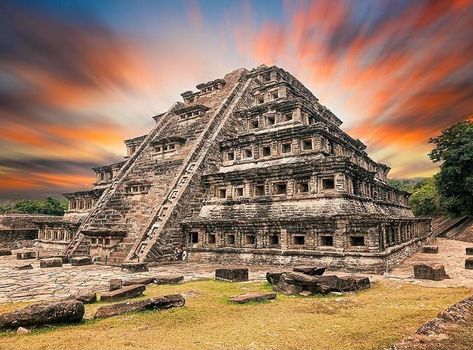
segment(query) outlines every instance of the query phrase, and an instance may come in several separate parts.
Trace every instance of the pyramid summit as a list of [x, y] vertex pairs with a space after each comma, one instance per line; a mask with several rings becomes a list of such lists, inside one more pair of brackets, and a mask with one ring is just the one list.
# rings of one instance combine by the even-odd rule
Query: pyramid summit
[[387, 184], [388, 166], [376, 162], [369, 157], [364, 144], [341, 130], [342, 121], [328, 109], [301, 83], [289, 73], [278, 67], [263, 65], [251, 70], [238, 69], [219, 79], [197, 85], [197, 90], [181, 93], [182, 101], [174, 104], [167, 112], [154, 116], [155, 124], [148, 134], [124, 141], [128, 151], [124, 161], [96, 168], [97, 180], [92, 190], [65, 194], [69, 201], [69, 209], [62, 220], [42, 224], [39, 233], [40, 244], [45, 249], [56, 248], [68, 255], [89, 255], [107, 264], [119, 265], [125, 262], [143, 261], [157, 263], [176, 260], [286, 264], [309, 263], [353, 271], [382, 273], [398, 263], [431, 237], [430, 221], [414, 217], [408, 205], [408, 194]]

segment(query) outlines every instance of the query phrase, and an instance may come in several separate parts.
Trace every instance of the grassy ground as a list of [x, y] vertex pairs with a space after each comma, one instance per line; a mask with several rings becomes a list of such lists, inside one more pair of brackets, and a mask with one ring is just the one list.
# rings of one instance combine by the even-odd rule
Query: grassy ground
[[[464, 288], [430, 288], [387, 281], [378, 282], [370, 289], [356, 294], [341, 296], [290, 297], [278, 294], [276, 301], [235, 306], [228, 301], [228, 297], [247, 291], [270, 290], [270, 285], [261, 282], [243, 283], [230, 283], [211, 281], [196, 281], [173, 286], [152, 286], [147, 289], [145, 297], [176, 293], [186, 293], [186, 307], [169, 310], [129, 314], [102, 320], [89, 320], [79, 325], [53, 327], [34, 331], [27, 335], [6, 334], [0, 335], [0, 350], [41, 349], [94, 349], [266, 349], [364, 349], [379, 349], [389, 345], [414, 332], [422, 324], [453, 303], [471, 294], [472, 290]], [[91, 317], [100, 304], [86, 306], [86, 316]], [[0, 304], [0, 312], [9, 311], [19, 305]]]

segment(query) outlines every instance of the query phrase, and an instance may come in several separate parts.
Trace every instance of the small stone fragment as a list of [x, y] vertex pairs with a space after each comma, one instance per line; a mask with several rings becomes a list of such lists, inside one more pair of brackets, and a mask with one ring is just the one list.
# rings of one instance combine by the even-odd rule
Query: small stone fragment
[[141, 296], [144, 291], [145, 291], [146, 287], [145, 285], [132, 285], [130, 286], [125, 287], [106, 293], [102, 294], [100, 298], [101, 301], [113, 301], [128, 298], [132, 298], [136, 297]]
[[437, 254], [438, 252], [438, 246], [424, 246], [422, 249], [422, 253], [433, 254]]
[[446, 274], [444, 266], [439, 264], [414, 264], [414, 274], [415, 278], [420, 279], [426, 279], [430, 280], [439, 281], [450, 277]]
[[126, 262], [121, 265], [121, 269], [132, 273], [139, 272], [144, 272], [148, 271], [148, 264], [144, 262]]
[[7, 256], [12, 255], [12, 251], [8, 249], [0, 249], [0, 256]]
[[466, 255], [473, 255], [473, 247], [467, 247], [466, 250]]
[[220, 268], [215, 270], [215, 279], [224, 281], [239, 282], [244, 281], [248, 281], [248, 277], [249, 273], [248, 268]]
[[184, 279], [184, 276], [180, 275], [182, 276], [177, 275], [179, 276], [157, 276], [154, 283], [159, 284], [157, 285], [170, 284], [177, 284], [181, 283]]
[[112, 279], [111, 278], [110, 283], [109, 291], [113, 291], [122, 288], [122, 280], [120, 279]]
[[41, 259], [40, 262], [40, 268], [47, 268], [58, 267], [62, 267], [62, 259], [60, 258], [48, 258], [46, 259]]
[[91, 265], [92, 263], [92, 261], [91, 257], [87, 256], [83, 256], [79, 257], [72, 257], [71, 260], [71, 266], [80, 266]]
[[35, 251], [25, 251], [25, 250], [16, 253], [16, 257], [18, 260], [35, 259], [36, 259], [36, 255], [37, 255]]
[[97, 300], [97, 294], [94, 292], [80, 292], [76, 294], [69, 297], [68, 299], [73, 300], [77, 300], [85, 304], [95, 303]]
[[15, 270], [26, 270], [33, 269], [33, 266], [30, 264], [24, 264], [26, 265], [22, 265], [15, 267]]
[[30, 329], [29, 331], [28, 329], [23, 327], [19, 327], [16, 332], [18, 334], [26, 334], [30, 333]]
[[244, 303], [252, 302], [256, 302], [275, 299], [276, 297], [276, 293], [270, 293], [272, 292], [267, 293], [259, 292], [249, 292], [247, 293], [241, 294], [237, 296], [230, 298], [231, 301], [237, 303], [243, 304]]

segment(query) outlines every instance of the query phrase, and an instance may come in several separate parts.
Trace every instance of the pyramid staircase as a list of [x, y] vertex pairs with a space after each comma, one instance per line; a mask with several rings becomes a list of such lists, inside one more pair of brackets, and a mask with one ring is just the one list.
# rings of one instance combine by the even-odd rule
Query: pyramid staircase
[[[188, 191], [190, 191], [190, 184], [195, 176], [199, 173], [210, 148], [218, 138], [222, 129], [231, 115], [238, 102], [251, 84], [252, 79], [249, 79], [244, 82], [238, 82], [229, 95], [221, 104], [210, 121], [206, 129], [200, 136], [194, 151], [185, 160], [176, 179], [161, 204], [150, 218], [140, 239], [136, 240], [126, 259], [128, 261], [158, 261], [162, 256], [158, 242], [163, 232], [169, 225], [170, 219], [174, 211]], [[170, 237], [176, 246], [182, 245], [182, 236], [179, 231], [177, 235]], [[190, 206], [190, 202], [184, 204]]]
[[87, 216], [83, 221], [75, 233], [72, 239], [64, 250], [64, 254], [68, 256], [89, 255], [89, 244], [84, 235], [83, 232], [107, 204], [112, 200], [114, 195], [132, 168], [132, 166], [141, 153], [148, 145], [151, 140], [153, 140], [157, 133], [168, 123], [173, 111], [179, 103], [175, 103], [158, 121], [150, 132], [134, 153], [130, 156], [114, 178], [108, 188], [103, 193]]

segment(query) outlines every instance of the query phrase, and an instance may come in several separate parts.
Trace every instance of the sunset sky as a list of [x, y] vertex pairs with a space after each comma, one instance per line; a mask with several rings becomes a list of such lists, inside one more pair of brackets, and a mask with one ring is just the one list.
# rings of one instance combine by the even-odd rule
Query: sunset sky
[[437, 169], [426, 156], [432, 147], [426, 141], [444, 128], [473, 114], [473, 1], [376, 0], [318, 1], [149, 1], [89, 0], [71, 1], [7, 1], [0, 2], [0, 199], [36, 198], [90, 187], [95, 177], [90, 167], [120, 161], [126, 151], [122, 140], [147, 133], [153, 125], [152, 116], [167, 110], [183, 91], [195, 89], [196, 84], [218, 78], [239, 67], [253, 68], [261, 64], [277, 65], [292, 73], [344, 122], [342, 129], [365, 142], [372, 159], [392, 166], [391, 178], [407, 178], [433, 175]]

